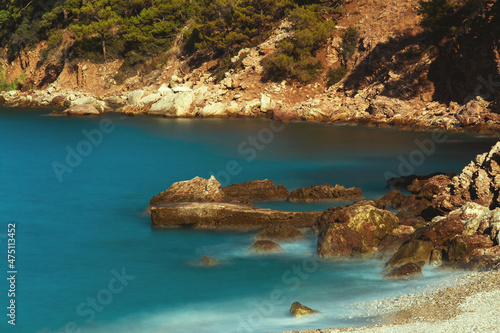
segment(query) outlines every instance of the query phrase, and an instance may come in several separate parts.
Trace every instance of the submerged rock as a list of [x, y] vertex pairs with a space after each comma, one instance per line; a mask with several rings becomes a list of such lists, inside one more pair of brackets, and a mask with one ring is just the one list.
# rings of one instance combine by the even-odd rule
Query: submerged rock
[[315, 185], [303, 188], [298, 189], [291, 192], [289, 197], [289, 201], [296, 202], [330, 201], [341, 200], [345, 200], [362, 199], [362, 190], [354, 187], [346, 189], [344, 186], [338, 185], [333, 186], [328, 184], [322, 185]]
[[283, 248], [278, 244], [274, 242], [267, 240], [258, 240], [247, 250], [257, 254], [270, 253], [274, 253], [285, 252]]
[[423, 277], [422, 271], [422, 267], [419, 265], [412, 262], [410, 262], [399, 267], [390, 272], [386, 277], [386, 278], [397, 279], [402, 279], [406, 280], [415, 279]]
[[277, 240], [286, 241], [291, 241], [296, 240], [305, 239], [304, 235], [292, 225], [288, 223], [282, 223], [270, 226], [269, 226], [260, 231], [259, 234], [255, 236], [255, 240], [269, 240], [273, 241]]
[[300, 317], [305, 315], [309, 315], [314, 314], [319, 312], [308, 307], [303, 305], [299, 302], [294, 302], [291, 306], [290, 310], [290, 314], [295, 317]]
[[218, 263], [216, 259], [210, 257], [204, 256], [203, 256], [200, 262], [202, 265], [209, 266], [214, 266], [218, 265]]

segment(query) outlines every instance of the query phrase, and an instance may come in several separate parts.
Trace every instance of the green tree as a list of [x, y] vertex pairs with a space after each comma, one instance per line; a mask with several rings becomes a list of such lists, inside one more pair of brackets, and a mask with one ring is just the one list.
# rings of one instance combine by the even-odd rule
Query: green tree
[[69, 26], [70, 30], [74, 35], [77, 41], [83, 41], [98, 37], [101, 43], [103, 57], [106, 61], [107, 55], [106, 44], [108, 40], [118, 35], [119, 30], [119, 26], [122, 21], [122, 17], [118, 13], [116, 9], [116, 2], [109, 0], [97, 0], [93, 2], [88, 2], [80, 8], [72, 10], [74, 13], [80, 17], [79, 23], [74, 23]]

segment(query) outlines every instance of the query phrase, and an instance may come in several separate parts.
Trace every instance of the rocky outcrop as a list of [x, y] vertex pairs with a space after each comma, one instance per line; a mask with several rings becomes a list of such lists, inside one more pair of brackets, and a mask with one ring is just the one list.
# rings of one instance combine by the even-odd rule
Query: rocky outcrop
[[289, 194], [288, 190], [282, 185], [275, 186], [274, 182], [266, 179], [267, 180], [257, 180], [234, 184], [222, 188], [222, 191], [229, 197], [235, 198], [235, 200], [242, 202], [276, 201], [285, 201]]
[[422, 271], [422, 267], [419, 265], [415, 263], [411, 262], [403, 265], [397, 268], [392, 271], [387, 275], [386, 274], [386, 278], [395, 279], [402, 279], [406, 280], [415, 279], [423, 277]]
[[338, 185], [333, 186], [328, 184], [323, 185], [316, 185], [303, 188], [295, 190], [291, 192], [289, 197], [289, 201], [294, 202], [302, 202], [325, 201], [350, 200], [358, 199], [362, 199], [362, 190], [358, 188], [345, 188], [344, 186]]
[[150, 201], [150, 206], [155, 205], [162, 205], [180, 202], [229, 202], [234, 201], [221, 190], [221, 184], [212, 175], [210, 179], [205, 179], [200, 177], [196, 177], [190, 180], [178, 182], [175, 183], [165, 191], [160, 193], [152, 198]]
[[[328, 245], [334, 238], [341, 239], [346, 237], [343, 243], [349, 246], [353, 244], [353, 249], [357, 249], [357, 242], [355, 237], [349, 230], [356, 232], [361, 238], [362, 242], [362, 253], [370, 253], [376, 251], [379, 245], [386, 235], [391, 234], [393, 230], [398, 227], [398, 218], [388, 210], [379, 206], [373, 201], [363, 201], [344, 207], [330, 208], [324, 212], [318, 220], [318, 228], [321, 236], [318, 241], [318, 250], [326, 254], [330, 253], [328, 249]], [[335, 223], [345, 224], [349, 229], [342, 227], [339, 229], [330, 225]], [[335, 253], [339, 251], [336, 247], [330, 252]]]
[[303, 305], [299, 302], [294, 302], [291, 306], [290, 310], [290, 314], [295, 317], [300, 317], [305, 315], [309, 315], [314, 314], [319, 312], [308, 307]]
[[452, 211], [446, 216], [440, 216], [436, 217], [424, 227], [418, 229], [411, 235], [412, 239], [401, 246], [388, 263], [389, 267], [396, 267], [405, 263], [422, 261], [426, 264], [438, 265], [442, 263], [444, 267], [450, 267], [454, 265], [446, 262], [457, 262], [459, 266], [467, 262], [470, 258], [474, 257], [476, 262], [482, 257], [487, 261], [494, 261], [495, 256], [500, 256], [500, 246], [498, 246], [498, 232], [500, 220], [500, 208], [492, 210], [473, 202], [468, 202], [461, 207]]
[[256, 254], [260, 254], [277, 253], [285, 252], [283, 248], [278, 244], [272, 241], [268, 240], [258, 240], [247, 250], [249, 251]]
[[259, 232], [259, 234], [255, 236], [255, 240], [260, 240], [283, 241], [291, 241], [305, 239], [304, 235], [292, 225], [288, 223], [282, 223], [266, 227]]
[[152, 223], [154, 227], [166, 228], [185, 227], [189, 227], [202, 229], [247, 231], [261, 229], [268, 226], [287, 222], [296, 227], [310, 227], [314, 225], [321, 212], [287, 212], [258, 208], [252, 205], [235, 203], [219, 202], [180, 202], [163, 205], [154, 205], [150, 207]]
[[474, 161], [464, 168], [460, 174], [454, 177], [451, 182], [433, 201], [433, 206], [445, 212], [448, 212], [461, 206], [467, 202], [474, 202], [493, 209], [500, 206], [499, 190], [500, 188], [500, 141], [489, 152], [478, 155]]

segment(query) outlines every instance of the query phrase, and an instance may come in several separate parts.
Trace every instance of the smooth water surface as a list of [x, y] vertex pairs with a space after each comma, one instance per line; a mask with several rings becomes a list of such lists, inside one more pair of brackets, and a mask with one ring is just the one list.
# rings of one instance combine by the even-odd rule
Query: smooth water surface
[[[398, 169], [423, 174], [438, 171], [459, 172], [477, 154], [487, 151], [497, 140], [469, 135], [448, 135], [443, 143], [434, 141], [435, 150], [423, 151], [417, 144], [431, 142], [431, 133], [418, 133], [384, 129], [333, 126], [305, 123], [273, 124], [265, 120], [123, 118], [117, 115], [90, 118], [48, 117], [49, 110], [30, 111], [8, 108], [0, 108], [1, 189], [0, 194], [0, 246], [6, 254], [7, 224], [15, 221], [17, 239], [16, 332], [276, 332], [294, 329], [319, 328], [367, 324], [363, 314], [351, 307], [353, 303], [407, 292], [416, 286], [429, 284], [445, 277], [431, 270], [425, 271], [425, 280], [408, 282], [387, 282], [380, 276], [383, 262], [330, 262], [316, 259], [314, 234], [299, 243], [282, 244], [287, 254], [260, 257], [249, 255], [246, 250], [252, 243], [254, 233], [242, 234], [185, 230], [152, 230], [146, 209], [150, 198], [174, 182], [214, 174], [224, 184], [269, 178], [291, 190], [304, 186], [327, 183], [361, 187], [366, 198], [377, 198], [386, 193], [386, 173], [398, 174]], [[319, 310], [321, 314], [302, 319], [291, 318], [287, 311], [295, 300]], [[264, 203], [267, 207], [296, 210], [324, 210], [329, 203], [309, 205], [282, 203]], [[203, 255], [217, 258], [221, 265], [211, 268], [201, 267], [197, 264]], [[0, 283], [3, 308], [6, 314], [8, 283]], [[13, 330], [3, 313], [0, 331]], [[7, 272], [6, 259], [1, 267]], [[400, 166], [411, 160], [405, 169]]]

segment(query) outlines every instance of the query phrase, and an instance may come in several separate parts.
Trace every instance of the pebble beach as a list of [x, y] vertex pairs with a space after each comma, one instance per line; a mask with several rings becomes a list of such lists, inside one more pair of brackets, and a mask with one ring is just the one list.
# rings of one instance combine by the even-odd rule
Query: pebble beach
[[326, 329], [286, 332], [287, 333], [319, 333], [354, 332], [390, 333], [399, 332], [500, 332], [500, 269], [491, 271], [469, 273], [443, 283], [439, 289], [432, 290], [369, 302], [359, 303], [358, 307], [366, 309], [372, 317], [383, 323], [364, 327], [352, 327], [336, 329]]

